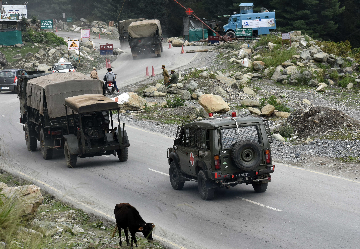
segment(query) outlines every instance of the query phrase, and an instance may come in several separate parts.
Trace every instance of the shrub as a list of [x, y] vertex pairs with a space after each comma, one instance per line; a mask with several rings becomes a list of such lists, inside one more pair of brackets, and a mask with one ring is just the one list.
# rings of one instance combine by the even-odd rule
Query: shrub
[[291, 138], [291, 137], [294, 132], [294, 130], [292, 126], [287, 124], [280, 126], [279, 129], [279, 134], [283, 137], [287, 138]]
[[270, 35], [263, 36], [262, 35], [260, 39], [257, 43], [256, 47], [261, 46], [267, 46], [269, 42], [270, 42], [274, 44], [282, 44], [282, 38], [278, 36], [273, 34], [268, 34]]
[[59, 37], [55, 34], [51, 32], [46, 32], [42, 31], [38, 32], [31, 29], [29, 29], [25, 32], [23, 32], [23, 37], [22, 35], [23, 41], [33, 43], [39, 43], [51, 45], [65, 45], [67, 44], [63, 38]]
[[263, 98], [261, 98], [260, 101], [260, 106], [263, 107], [267, 104], [273, 105], [274, 106], [276, 110], [283, 112], [290, 112], [291, 110], [287, 106], [283, 104], [278, 102], [276, 96], [273, 95], [268, 98], [269, 99]]
[[182, 106], [184, 106], [185, 100], [178, 97], [177, 97], [173, 99], [167, 99], [167, 102], [166, 107], [169, 108], [174, 108]]
[[291, 48], [286, 50], [281, 49], [281, 47], [282, 46], [278, 45], [271, 51], [269, 51], [262, 54], [262, 58], [258, 60], [260, 60], [263, 61], [267, 67], [276, 67], [280, 65], [284, 62], [292, 58], [292, 56], [296, 54], [296, 50], [295, 48]]
[[338, 81], [338, 85], [341, 87], [346, 88], [349, 83], [355, 83], [355, 82], [354, 78], [348, 75], [346, 75], [346, 76]]

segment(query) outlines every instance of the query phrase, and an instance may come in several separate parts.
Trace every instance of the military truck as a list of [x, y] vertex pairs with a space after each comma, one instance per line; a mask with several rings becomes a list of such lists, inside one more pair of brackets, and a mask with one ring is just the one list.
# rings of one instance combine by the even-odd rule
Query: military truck
[[[127, 161], [128, 157], [128, 148], [130, 144], [125, 128], [125, 122], [121, 128], [120, 119], [120, 109], [118, 103], [100, 94], [87, 94], [65, 98], [65, 107], [67, 123], [67, 135], [64, 135], [65, 140], [64, 147], [64, 152], [68, 167], [75, 167], [78, 157], [82, 158], [89, 157], [116, 154], [121, 162]], [[114, 121], [115, 117], [118, 125], [114, 128]]]
[[52, 74], [47, 74], [43, 73], [20, 76], [18, 82], [18, 94], [20, 102], [20, 121], [23, 125], [23, 129], [25, 133], [26, 144], [29, 151], [36, 151], [37, 147], [37, 141], [40, 141], [40, 145], [43, 158], [47, 160], [52, 158], [54, 149], [64, 149], [64, 139], [63, 135], [67, 133], [68, 126], [75, 126], [66, 122], [66, 113], [64, 109], [65, 98], [85, 94], [102, 94], [103, 90], [102, 81], [91, 79], [80, 73], [61, 74], [61, 76]]
[[268, 184], [271, 180], [271, 175], [274, 171], [274, 165], [272, 165], [270, 146], [271, 139], [269, 127], [267, 121], [260, 118], [248, 117], [229, 117], [225, 118], [216, 118], [189, 123], [178, 127], [178, 131], [172, 148], [169, 148], [167, 154], [169, 167], [170, 183], [175, 190], [181, 190], [184, 186], [185, 181], [198, 181], [198, 189], [202, 199], [207, 200], [213, 199], [215, 189], [220, 188], [230, 188], [242, 183], [251, 184], [256, 192], [260, 193], [266, 191]]
[[145, 20], [144, 18], [141, 18], [137, 19], [130, 19], [119, 21], [118, 28], [120, 44], [121, 46], [124, 42], [128, 41], [129, 34], [128, 33], [128, 29], [129, 25], [133, 22], [144, 20]]
[[163, 51], [162, 42], [162, 31], [161, 26], [159, 20], [143, 20], [141, 21], [133, 22], [129, 25], [128, 29], [129, 35], [129, 44], [131, 48], [133, 59], [137, 58], [139, 54], [146, 54], [153, 53], [159, 57], [161, 57], [161, 52]]

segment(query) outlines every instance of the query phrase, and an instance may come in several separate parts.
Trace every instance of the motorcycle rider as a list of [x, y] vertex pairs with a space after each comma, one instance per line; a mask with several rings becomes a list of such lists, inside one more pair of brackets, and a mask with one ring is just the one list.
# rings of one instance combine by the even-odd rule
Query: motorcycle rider
[[113, 73], [111, 68], [108, 68], [107, 71], [109, 71], [105, 74], [104, 79], [105, 85], [107, 82], [111, 82], [113, 83], [115, 88], [117, 92], [119, 92], [116, 82], [116, 77], [114, 73]]

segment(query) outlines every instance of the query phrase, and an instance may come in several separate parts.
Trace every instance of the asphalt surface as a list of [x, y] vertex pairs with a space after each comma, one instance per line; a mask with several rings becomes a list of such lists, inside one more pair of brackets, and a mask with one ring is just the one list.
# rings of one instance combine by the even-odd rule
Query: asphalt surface
[[[40, 151], [31, 152], [27, 151], [22, 126], [19, 122], [19, 101], [16, 94], [1, 92], [0, 100], [0, 167], [12, 173], [32, 181], [64, 201], [68, 201], [77, 207], [113, 220], [113, 210], [116, 203], [129, 203], [137, 208], [145, 221], [155, 223], [156, 227], [153, 237], [172, 248], [348, 248], [360, 248], [360, 205], [359, 192], [360, 182], [276, 163], [276, 167], [267, 191], [261, 194], [255, 193], [250, 185], [239, 185], [228, 190], [223, 189], [216, 192], [215, 200], [203, 201], [198, 194], [196, 182], [186, 182], [183, 191], [173, 191], [169, 181], [166, 149], [172, 146], [172, 139], [161, 134], [153, 133], [134, 127], [126, 126], [130, 142], [128, 162], [121, 163], [113, 156], [78, 159], [78, 166], [72, 169], [67, 168], [62, 151], [57, 151], [53, 160], [45, 161], [42, 157]], [[163, 58], [149, 58], [133, 61], [130, 54], [122, 54], [114, 64], [122, 85], [128, 84], [138, 77], [145, 77], [140, 73], [145, 70], [145, 65], [156, 67], [155, 73], [159, 72], [162, 64], [170, 65], [169, 69], [187, 63], [193, 59], [194, 54], [180, 55], [179, 48], [168, 49], [164, 47]]]

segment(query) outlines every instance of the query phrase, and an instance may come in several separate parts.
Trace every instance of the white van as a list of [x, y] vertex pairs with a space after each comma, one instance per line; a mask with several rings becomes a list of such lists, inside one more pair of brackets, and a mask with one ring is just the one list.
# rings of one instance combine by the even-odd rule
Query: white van
[[60, 63], [55, 63], [52, 69], [52, 72], [55, 73], [63, 73], [72, 72], [76, 72], [76, 68], [70, 63], [72, 62], [58, 62]]

